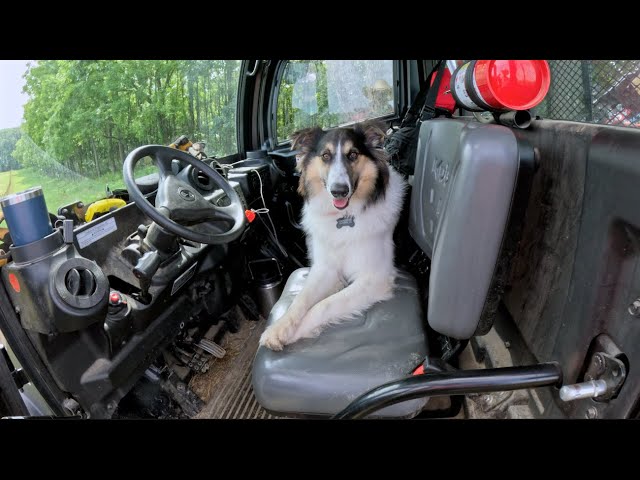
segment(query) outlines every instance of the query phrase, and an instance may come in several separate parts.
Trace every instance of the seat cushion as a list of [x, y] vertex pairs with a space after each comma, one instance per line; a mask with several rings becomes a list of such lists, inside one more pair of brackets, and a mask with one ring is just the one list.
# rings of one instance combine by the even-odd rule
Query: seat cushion
[[[427, 354], [427, 342], [417, 286], [414, 278], [406, 272], [399, 272], [393, 297], [389, 300], [378, 303], [354, 320], [328, 327], [317, 338], [301, 340], [276, 352], [261, 346], [254, 359], [252, 383], [256, 397], [263, 408], [277, 415], [332, 415], [340, 411], [361, 394], [384, 383], [406, 377], [423, 361]], [[278, 301], [272, 309], [267, 322], [268, 326], [282, 316], [304, 285], [309, 269], [301, 268], [291, 274]], [[372, 416], [405, 418], [415, 416], [425, 405], [427, 399], [415, 399], [381, 409]]]

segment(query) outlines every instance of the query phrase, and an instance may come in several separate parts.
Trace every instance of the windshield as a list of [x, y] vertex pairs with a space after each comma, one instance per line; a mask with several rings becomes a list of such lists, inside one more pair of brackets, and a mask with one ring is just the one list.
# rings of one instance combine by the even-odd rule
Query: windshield
[[[0, 61], [0, 191], [0, 197], [35, 186], [42, 186], [48, 210], [56, 214], [60, 207], [77, 202], [89, 203], [110, 196], [110, 192], [124, 188], [122, 165], [127, 154], [136, 147], [146, 144], [170, 144], [183, 135], [193, 142], [203, 142], [207, 156], [220, 158], [237, 152], [236, 127], [236, 106], [240, 60], [130, 60], [124, 61], [46, 60], [42, 61]], [[136, 169], [136, 178], [156, 171], [150, 162], [141, 162]]]

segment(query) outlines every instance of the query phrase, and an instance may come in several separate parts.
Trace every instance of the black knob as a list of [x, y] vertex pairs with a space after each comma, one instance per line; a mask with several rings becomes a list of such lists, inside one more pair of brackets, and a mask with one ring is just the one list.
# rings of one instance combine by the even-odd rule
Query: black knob
[[156, 272], [162, 262], [162, 258], [160, 256], [157, 251], [149, 251], [142, 256], [138, 261], [133, 271], [135, 276], [140, 279], [146, 279], [150, 280]]
[[137, 229], [137, 232], [140, 237], [141, 238], [147, 237], [146, 236], [148, 231], [148, 227], [144, 225], [139, 225]]

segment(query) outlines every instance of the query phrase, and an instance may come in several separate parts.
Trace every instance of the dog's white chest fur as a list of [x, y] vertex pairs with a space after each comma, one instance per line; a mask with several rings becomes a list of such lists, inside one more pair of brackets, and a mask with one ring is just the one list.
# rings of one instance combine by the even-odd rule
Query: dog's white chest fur
[[395, 277], [395, 269], [393, 265], [394, 249], [392, 235], [399, 218], [406, 186], [400, 174], [390, 167], [389, 183], [383, 198], [367, 206], [361, 201], [352, 201], [345, 210], [339, 210], [334, 207], [330, 195], [324, 190], [304, 205], [302, 223], [306, 233], [310, 259], [313, 265], [318, 264], [337, 271], [344, 280], [349, 281], [361, 274]]

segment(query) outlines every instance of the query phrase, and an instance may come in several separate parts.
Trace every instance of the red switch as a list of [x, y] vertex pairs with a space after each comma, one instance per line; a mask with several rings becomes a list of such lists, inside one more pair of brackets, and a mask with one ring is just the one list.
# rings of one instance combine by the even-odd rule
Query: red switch
[[109, 300], [109, 304], [113, 306], [117, 306], [121, 304], [122, 302], [122, 298], [120, 294], [120, 293], [113, 291], [110, 295]]

